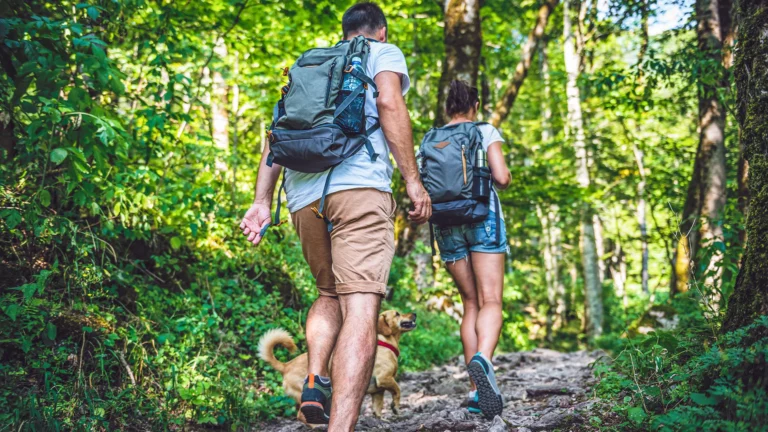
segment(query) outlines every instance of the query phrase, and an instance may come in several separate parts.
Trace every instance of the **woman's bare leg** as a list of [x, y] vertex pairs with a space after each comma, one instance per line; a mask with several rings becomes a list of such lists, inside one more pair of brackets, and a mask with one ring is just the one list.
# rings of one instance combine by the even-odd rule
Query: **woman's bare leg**
[[502, 312], [502, 298], [505, 255], [500, 253], [496, 254], [489, 253], [471, 252], [471, 266], [480, 307], [477, 315], [475, 327], [477, 338], [477, 351], [482, 352], [488, 359], [492, 359], [493, 353], [497, 345], [503, 321]]
[[[478, 351], [478, 339], [476, 331], [476, 324], [479, 308], [477, 293], [474, 281], [475, 277], [472, 271], [471, 258], [467, 258], [446, 264], [446, 268], [453, 278], [459, 290], [463, 305], [464, 312], [460, 329], [460, 333], [464, 351], [465, 364], [469, 362], [474, 354]], [[474, 383], [471, 383], [473, 391], [475, 388]]]

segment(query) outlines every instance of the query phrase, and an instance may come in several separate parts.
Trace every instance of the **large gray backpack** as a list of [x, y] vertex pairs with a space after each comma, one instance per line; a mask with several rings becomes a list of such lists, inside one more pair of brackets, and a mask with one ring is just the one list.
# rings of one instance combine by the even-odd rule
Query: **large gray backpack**
[[[424, 137], [419, 152], [421, 178], [424, 186], [430, 196], [432, 203], [432, 215], [429, 222], [441, 228], [484, 221], [488, 217], [490, 196], [492, 192], [490, 169], [486, 166], [475, 166], [477, 151], [482, 149], [483, 136], [477, 125], [482, 123], [462, 122], [430, 130]], [[500, 220], [499, 201], [497, 196], [495, 209], [497, 220], [497, 241], [500, 240], [499, 218]], [[430, 227], [432, 235], [434, 228]]]
[[[373, 163], [377, 156], [368, 137], [379, 128], [378, 119], [366, 129], [365, 107], [366, 89], [371, 85], [374, 97], [378, 96], [376, 85], [372, 79], [352, 66], [352, 58], [360, 57], [363, 69], [367, 64], [371, 42], [361, 35], [349, 40], [340, 42], [332, 47], [311, 49], [303, 53], [290, 69], [283, 71], [290, 81], [282, 89], [282, 96], [274, 108], [273, 121], [268, 134], [270, 151], [266, 164], [271, 167], [273, 162], [293, 170], [305, 173], [317, 173], [328, 171], [319, 207], [312, 209], [318, 218], [324, 219], [330, 232], [333, 226], [323, 213], [324, 206], [333, 168], [365, 147]], [[340, 126], [339, 118], [343, 114], [349, 115], [352, 108], [361, 110], [352, 114], [361, 118], [361, 127], [356, 130]], [[363, 83], [350, 91], [342, 92], [343, 80], [348, 73]], [[278, 203], [272, 223], [276, 225], [280, 223], [279, 217], [281, 204], [280, 197], [285, 181], [285, 175], [278, 194]], [[359, 103], [353, 104], [356, 98]]]

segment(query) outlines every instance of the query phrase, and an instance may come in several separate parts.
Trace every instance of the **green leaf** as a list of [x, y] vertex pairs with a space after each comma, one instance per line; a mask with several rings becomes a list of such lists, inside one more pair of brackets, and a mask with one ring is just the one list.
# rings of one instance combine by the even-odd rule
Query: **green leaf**
[[181, 247], [182, 242], [180, 237], [176, 236], [176, 237], [171, 238], [170, 242], [171, 246], [173, 249], [177, 249]]
[[16, 316], [17, 318], [18, 313], [21, 309], [20, 305], [14, 304], [10, 304], [5, 308], [4, 312], [9, 316], [12, 321], [16, 321]]
[[33, 78], [32, 76], [23, 76], [25, 77], [17, 78], [16, 84], [15, 82], [16, 87], [12, 96], [11, 101], [12, 105], [17, 105], [22, 97], [26, 92]]
[[12, 229], [19, 225], [22, 220], [21, 214], [17, 210], [13, 209], [6, 209], [0, 212], [0, 216], [4, 219], [9, 229]]
[[85, 333], [89, 333], [93, 332], [93, 328], [89, 326], [83, 326], [82, 329]]
[[62, 148], [57, 148], [52, 151], [50, 156], [50, 160], [56, 164], [60, 164], [66, 158], [68, 154], [66, 150]]
[[88, 6], [86, 10], [88, 15], [91, 19], [95, 21], [99, 18], [99, 11], [96, 7], [92, 6]]
[[51, 197], [50, 193], [46, 190], [45, 189], [40, 191], [39, 196], [40, 204], [45, 207], [51, 206], [50, 205], [51, 201]]
[[34, 295], [35, 291], [37, 291], [37, 284], [29, 283], [31, 284], [25, 284], [18, 288], [23, 293], [25, 301], [29, 301]]
[[57, 333], [57, 329], [55, 325], [51, 322], [48, 322], [47, 326], [46, 327], [46, 334], [49, 340], [54, 341], [56, 337]]
[[627, 410], [627, 415], [630, 421], [638, 425], [643, 422], [647, 415], [642, 407], [632, 407]]
[[702, 393], [692, 393], [690, 397], [692, 401], [701, 406], [714, 406], [718, 404], [720, 400], [720, 398], [716, 396], [709, 397]]

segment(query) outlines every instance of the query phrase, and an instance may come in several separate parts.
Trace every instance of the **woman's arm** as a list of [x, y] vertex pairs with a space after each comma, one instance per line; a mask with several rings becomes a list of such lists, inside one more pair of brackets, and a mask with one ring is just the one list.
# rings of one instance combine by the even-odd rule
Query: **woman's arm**
[[504, 155], [502, 151], [502, 141], [497, 141], [492, 143], [488, 146], [487, 153], [488, 163], [491, 170], [492, 178], [495, 184], [498, 189], [505, 189], [510, 185], [511, 175], [506, 163]]

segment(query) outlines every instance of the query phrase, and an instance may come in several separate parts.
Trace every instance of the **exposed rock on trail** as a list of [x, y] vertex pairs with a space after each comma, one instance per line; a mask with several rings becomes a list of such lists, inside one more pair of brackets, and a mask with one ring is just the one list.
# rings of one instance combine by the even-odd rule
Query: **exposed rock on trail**
[[[572, 430], [582, 429], [587, 418], [586, 413], [594, 403], [589, 396], [591, 387], [594, 383], [589, 365], [600, 356], [600, 352], [590, 353], [586, 352], [564, 353], [543, 349], [537, 349], [529, 352], [504, 354], [496, 357], [494, 361], [497, 381], [504, 395], [505, 405], [502, 416], [489, 421], [478, 415], [469, 414], [465, 407], [468, 388], [468, 375], [461, 359], [428, 371], [401, 374], [398, 379], [402, 390], [401, 411], [400, 416], [395, 416], [389, 408], [389, 394], [385, 400], [384, 420], [373, 418], [370, 396], [366, 396], [362, 413], [355, 430], [363, 431], [437, 431], [482, 431], [486, 432]], [[294, 419], [283, 419], [257, 426], [254, 430], [273, 432], [295, 432], [311, 430]]]

